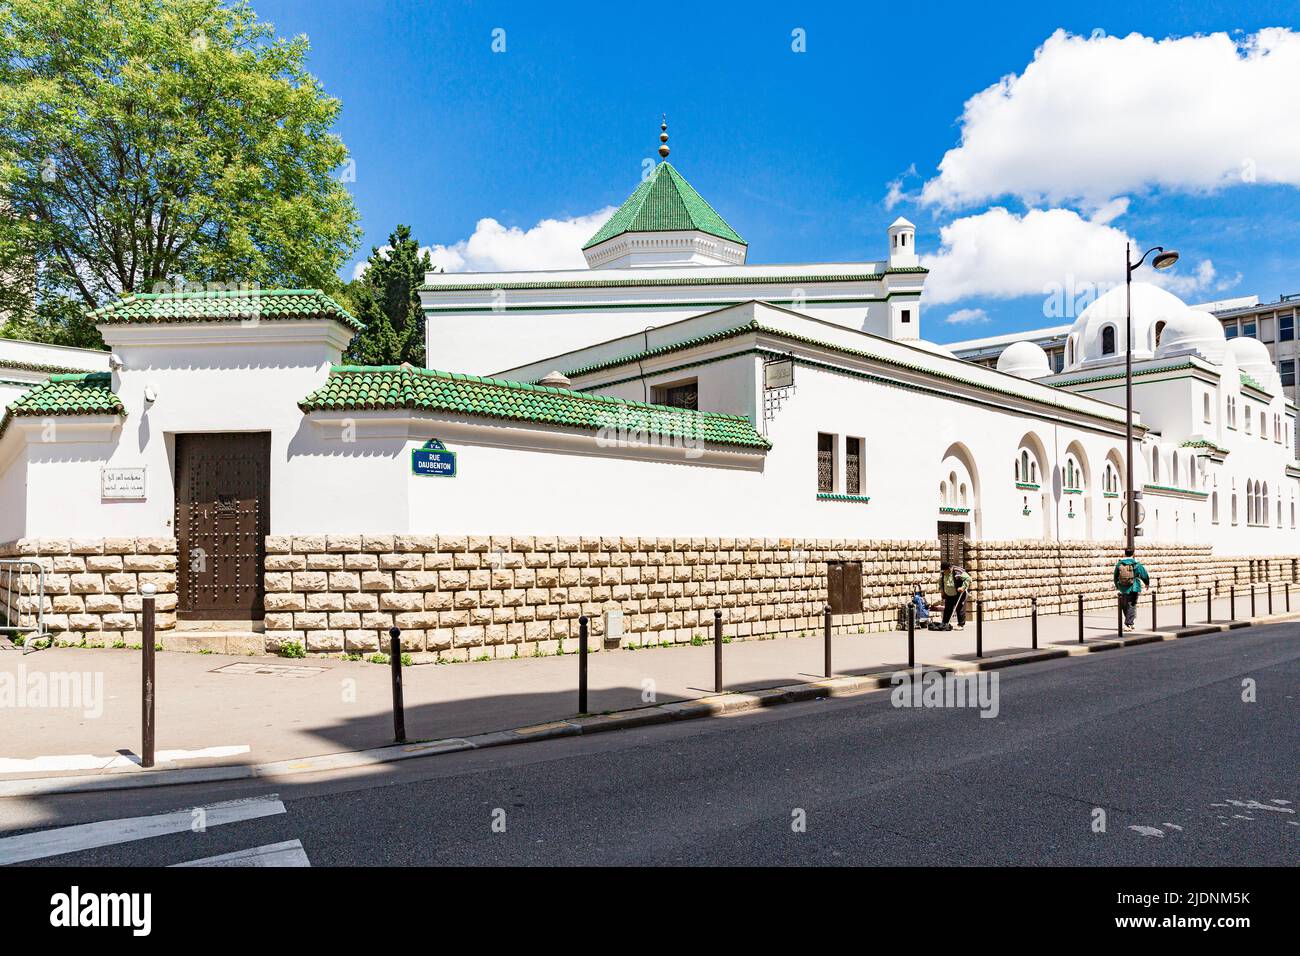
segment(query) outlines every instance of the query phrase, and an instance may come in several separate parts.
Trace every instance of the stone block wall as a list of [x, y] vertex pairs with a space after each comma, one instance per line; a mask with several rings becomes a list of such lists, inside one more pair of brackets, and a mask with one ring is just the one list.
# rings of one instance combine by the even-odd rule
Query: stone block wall
[[[1037, 597], [1041, 613], [1055, 613], [1076, 608], [1078, 595], [1083, 595], [1087, 607], [1113, 603], [1112, 568], [1123, 553], [1123, 547], [1092, 542], [982, 541], [968, 544], [967, 567], [976, 581], [972, 596], [983, 602], [985, 619], [1028, 615], [1031, 597]], [[1296, 558], [1288, 556], [1256, 557], [1217, 557], [1209, 545], [1150, 545], [1139, 549], [1139, 558], [1149, 572], [1161, 603], [1179, 601], [1181, 589], [1187, 589], [1189, 601], [1203, 599], [1206, 587], [1213, 587], [1217, 597], [1233, 584], [1243, 588], [1251, 583], [1297, 581]]]
[[[44, 623], [47, 631], [57, 636], [110, 643], [120, 640], [139, 640], [141, 624], [141, 585], [152, 584], [157, 588], [155, 625], [158, 630], [169, 630], [175, 626], [177, 541], [173, 538], [122, 537], [118, 538], [26, 538], [0, 545], [0, 558], [36, 562], [44, 571]], [[0, 573], [0, 612], [8, 623], [33, 627], [41, 600], [36, 573]]]
[[711, 634], [715, 610], [722, 610], [727, 636], [743, 638], [818, 630], [827, 596], [827, 561], [842, 560], [863, 562], [863, 612], [835, 617], [839, 632], [892, 628], [899, 604], [910, 594], [913, 583], [938, 574], [938, 548], [935, 542], [863, 541], [788, 539], [445, 536], [400, 534], [269, 537], [266, 570], [266, 634], [269, 650], [286, 640], [300, 641], [312, 652], [376, 649], [394, 624], [402, 629], [405, 646], [453, 659], [550, 653], [576, 648], [579, 615], [590, 617], [592, 637], [602, 637], [602, 610], [624, 611], [624, 644], [684, 642]]

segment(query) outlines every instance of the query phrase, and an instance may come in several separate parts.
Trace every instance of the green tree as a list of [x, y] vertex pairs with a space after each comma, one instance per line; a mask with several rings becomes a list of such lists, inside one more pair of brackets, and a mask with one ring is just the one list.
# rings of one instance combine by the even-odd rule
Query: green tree
[[219, 0], [0, 0], [0, 316], [8, 316], [5, 333], [73, 343], [103, 345], [81, 314], [125, 293], [250, 286], [313, 287], [337, 291], [337, 272], [359, 242], [356, 210], [344, 183], [350, 169], [346, 147], [331, 130], [341, 107], [304, 68], [307, 39], [278, 39], [243, 0], [226, 5]]
[[428, 251], [422, 253], [408, 226], [398, 225], [384, 248], [374, 247], [361, 277], [348, 285], [345, 295], [356, 307], [356, 316], [367, 328], [355, 338], [349, 354], [352, 361], [368, 365], [388, 365], [406, 362], [423, 367], [425, 358], [423, 313], [419, 302], [419, 288], [431, 266]]

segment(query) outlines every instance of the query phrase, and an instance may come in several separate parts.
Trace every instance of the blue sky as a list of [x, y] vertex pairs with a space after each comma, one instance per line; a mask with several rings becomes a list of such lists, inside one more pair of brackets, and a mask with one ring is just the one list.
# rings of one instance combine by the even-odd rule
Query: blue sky
[[[657, 144], [659, 115], [668, 112], [673, 163], [749, 243], [750, 262], [873, 260], [884, 256], [886, 225], [899, 213], [917, 222], [919, 251], [936, 254], [925, 309], [925, 337], [945, 341], [1069, 321], [1048, 314], [1046, 286], [1120, 280], [1124, 237], [1177, 247], [1183, 255], [1172, 288], [1190, 301], [1300, 291], [1300, 175], [1291, 148], [1300, 72], [1300, 36], [1274, 37], [1268, 63], [1185, 42], [1146, 48], [1133, 31], [1156, 41], [1225, 32], [1244, 47], [1261, 29], [1296, 26], [1297, 6], [1273, 3], [1002, 5], [913, 4], [580, 5], [337, 0], [254, 0], [254, 8], [283, 35], [306, 33], [313, 44], [308, 66], [344, 105], [338, 130], [356, 161], [353, 189], [366, 233], [361, 259], [398, 223], [408, 223], [423, 245], [448, 247], [453, 268], [560, 266], [592, 214], [627, 197]], [[1010, 74], [1025, 79], [1005, 101], [963, 118], [964, 103]], [[938, 165], [966, 132], [971, 147], [945, 178]], [[1059, 29], [1078, 37], [1053, 44], [1030, 78], [1036, 51]], [[795, 29], [805, 30], [806, 52], [792, 50]], [[492, 52], [495, 29], [504, 29], [505, 52]], [[477, 225], [487, 217], [501, 224], [497, 233]], [[944, 227], [952, 228], [950, 245], [939, 248]], [[541, 220], [561, 221], [530, 235]]]

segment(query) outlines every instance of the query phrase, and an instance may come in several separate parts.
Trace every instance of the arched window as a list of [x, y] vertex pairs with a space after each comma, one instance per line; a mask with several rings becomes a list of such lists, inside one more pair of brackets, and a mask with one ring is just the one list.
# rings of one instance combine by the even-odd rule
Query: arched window
[[1101, 336], [1101, 350], [1103, 355], [1113, 355], [1116, 351], [1116, 338], [1115, 327], [1108, 325], [1102, 329]]
[[1261, 496], [1262, 508], [1259, 517], [1261, 524], [1268, 525], [1270, 516], [1270, 508], [1268, 486], [1266, 482], [1262, 484]]
[[1151, 468], [1152, 482], [1158, 484], [1160, 481], [1160, 453], [1158, 447], [1152, 447], [1152, 464]]
[[1160, 321], [1156, 323], [1154, 331], [1154, 347], [1158, 348], [1161, 342], [1162, 334], [1166, 324], [1165, 321]]
[[1233, 491], [1230, 501], [1230, 510], [1231, 522], [1234, 526], [1238, 524], [1238, 501], [1236, 493]]
[[1027, 450], [1022, 450], [1020, 458], [1020, 480], [1026, 483], [1030, 481], [1029, 464], [1029, 458]]
[[967, 507], [968, 501], [967, 487], [964, 482], [960, 484], [960, 497], [959, 502], [961, 507]]
[[947, 505], [947, 487], [946, 483], [941, 481], [939, 487], [939, 506], [943, 507]]
[[1071, 490], [1074, 486], [1074, 465], [1071, 459], [1067, 458], [1066, 469], [1066, 488]]
[[1214, 491], [1211, 496], [1211, 517], [1212, 523], [1217, 524], [1219, 523], [1219, 501], [1217, 491]]
[[1170, 481], [1177, 488], [1181, 479], [1179, 468], [1179, 456], [1176, 449], [1172, 454], [1171, 471]]

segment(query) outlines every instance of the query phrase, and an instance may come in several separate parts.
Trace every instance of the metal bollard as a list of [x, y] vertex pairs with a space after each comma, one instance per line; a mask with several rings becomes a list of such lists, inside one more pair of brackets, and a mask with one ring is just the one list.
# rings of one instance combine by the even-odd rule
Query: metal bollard
[[1117, 595], [1117, 633], [1122, 637], [1124, 625], [1124, 599], [1123, 595]]
[[1037, 597], [1031, 597], [1031, 645], [1033, 649], [1038, 649], [1038, 610]]
[[1256, 616], [1256, 599], [1254, 582], [1250, 586], [1250, 606], [1252, 618]]
[[826, 678], [833, 677], [832, 656], [832, 610], [828, 603], [824, 608], [824, 673]]
[[1181, 627], [1187, 627], [1186, 597], [1186, 589], [1182, 589], [1181, 594]]
[[1290, 584], [1287, 582], [1284, 586], [1285, 604], [1285, 610], [1289, 613], [1291, 609], [1290, 602]]
[[982, 599], [976, 601], [976, 658], [982, 658], [982, 639], [983, 617], [983, 604]]
[[714, 641], [714, 682], [715, 692], [721, 693], [723, 686], [723, 675], [722, 652], [723, 641], [722, 626], [722, 610], [715, 610]]
[[578, 712], [584, 714], [588, 712], [588, 618], [583, 614], [579, 619], [579, 673]]
[[915, 665], [914, 644], [915, 608], [915, 604], [909, 604], [908, 623], [908, 667], [912, 669]]
[[1230, 587], [1230, 612], [1229, 621], [1235, 621], [1235, 584]]
[[406, 736], [404, 718], [404, 707], [402, 677], [402, 664], [401, 629], [393, 626], [389, 631], [390, 641], [390, 666], [392, 686], [394, 739], [396, 743], [406, 743]]
[[1268, 613], [1273, 615], [1273, 595], [1271, 581], [1267, 585], [1267, 599]]
[[1213, 597], [1213, 591], [1211, 587], [1207, 587], [1206, 591], [1207, 597], [1207, 616], [1206, 623], [1208, 624], [1212, 623], [1213, 619], [1212, 603]]
[[1150, 592], [1151, 596], [1151, 627], [1153, 631], [1157, 629], [1158, 614], [1157, 607], [1157, 591], [1153, 587]]
[[1083, 595], [1079, 594], [1077, 598], [1078, 639], [1078, 643], [1084, 644], [1084, 602]]
[[142, 604], [142, 739], [141, 765], [145, 768], [153, 768], [155, 761], [155, 676], [156, 668], [155, 625], [156, 587], [150, 583], [141, 586]]

